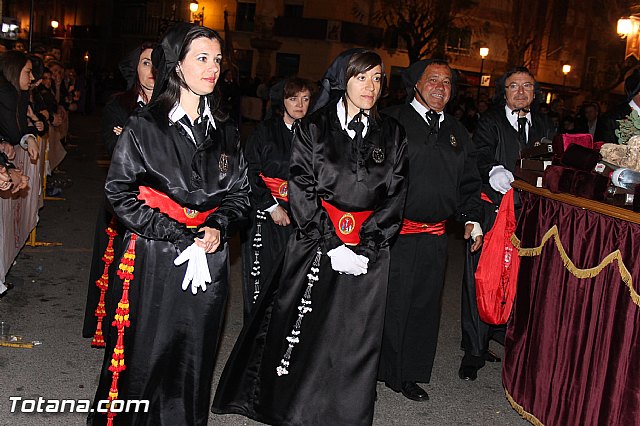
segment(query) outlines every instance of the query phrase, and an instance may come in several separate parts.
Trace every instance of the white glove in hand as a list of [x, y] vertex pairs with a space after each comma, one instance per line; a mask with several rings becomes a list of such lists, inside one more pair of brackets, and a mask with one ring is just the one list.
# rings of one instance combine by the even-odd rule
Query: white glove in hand
[[332, 269], [340, 273], [350, 274], [356, 276], [367, 273], [369, 259], [362, 255], [358, 255], [350, 249], [344, 245], [338, 247], [327, 252], [327, 254], [331, 260]]
[[194, 243], [188, 247], [174, 260], [174, 264], [178, 266], [188, 261], [187, 268], [183, 281], [182, 286], [183, 291], [186, 291], [190, 283], [192, 294], [197, 294], [198, 288], [206, 292], [206, 283], [211, 283], [211, 278], [204, 248], [199, 247]]
[[496, 191], [504, 194], [511, 189], [511, 184], [514, 180], [513, 174], [502, 166], [496, 166], [492, 168], [489, 174], [489, 182], [491, 187]]

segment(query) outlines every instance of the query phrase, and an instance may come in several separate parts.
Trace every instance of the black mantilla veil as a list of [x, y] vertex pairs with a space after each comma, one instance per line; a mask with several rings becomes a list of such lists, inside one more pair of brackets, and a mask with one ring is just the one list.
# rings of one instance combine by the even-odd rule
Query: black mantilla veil
[[540, 86], [535, 77], [527, 67], [519, 66], [520, 67], [515, 67], [509, 70], [499, 78], [496, 81], [496, 91], [492, 100], [493, 107], [504, 107], [506, 104], [506, 80], [511, 76], [518, 73], [522, 73], [527, 74], [533, 78], [534, 82], [534, 98], [530, 106], [530, 111], [536, 111], [543, 100], [543, 94], [540, 88]]
[[310, 113], [317, 90], [314, 83], [307, 79], [295, 76], [291, 76], [280, 80], [271, 87], [269, 93], [269, 99], [270, 107], [265, 118], [270, 118], [276, 116], [282, 117], [286, 114], [288, 114], [284, 102], [285, 97], [287, 97], [287, 91], [290, 92], [289, 96], [304, 90], [309, 90], [311, 102], [308, 111]]
[[444, 65], [449, 67], [451, 71], [451, 92], [450, 99], [455, 99], [455, 95], [457, 79], [457, 73], [455, 69], [451, 68], [450, 64], [446, 60], [433, 58], [431, 59], [426, 59], [415, 62], [402, 72], [402, 78], [407, 94], [405, 101], [406, 103], [410, 103], [413, 99], [414, 95], [421, 96], [416, 89], [416, 85], [421, 78], [424, 72], [429, 65]]
[[[347, 70], [351, 60], [354, 55], [364, 55], [371, 54], [376, 55], [382, 68], [382, 80], [381, 93], [385, 87], [384, 65], [380, 57], [374, 52], [370, 50], [362, 48], [353, 48], [340, 53], [334, 60], [325, 73], [321, 81], [320, 88], [320, 92], [314, 103], [310, 108], [310, 113], [314, 112], [328, 104], [346, 96], [347, 76]], [[375, 116], [378, 115], [375, 104], [371, 111]], [[365, 72], [376, 66], [374, 65], [359, 72]], [[362, 110], [358, 115], [364, 114]]]
[[[180, 22], [171, 26], [164, 35], [159, 43], [152, 52], [152, 60], [156, 74], [154, 89], [149, 108], [157, 110], [159, 119], [168, 124], [168, 115], [171, 109], [180, 98], [180, 88], [189, 88], [178, 74], [176, 68], [178, 64], [185, 56], [192, 41], [201, 37], [217, 40], [222, 48], [225, 44], [217, 32], [209, 28], [189, 23]], [[206, 96], [213, 116], [220, 121], [224, 121], [229, 117], [219, 109], [220, 97], [217, 86], [211, 94], [201, 97], [199, 110], [200, 112]]]

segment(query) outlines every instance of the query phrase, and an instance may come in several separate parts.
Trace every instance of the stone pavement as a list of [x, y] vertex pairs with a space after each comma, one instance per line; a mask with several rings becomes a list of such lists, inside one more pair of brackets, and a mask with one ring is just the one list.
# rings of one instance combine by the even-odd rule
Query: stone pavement
[[[11, 413], [11, 396], [26, 399], [93, 399], [103, 351], [90, 348], [90, 340], [81, 338], [81, 332], [95, 220], [101, 201], [103, 180], [106, 172], [103, 149], [99, 141], [99, 116], [72, 116], [71, 131], [78, 137], [72, 141], [79, 146], [70, 151], [62, 166], [74, 184], [63, 191], [64, 201], [47, 201], [41, 212], [36, 238], [40, 241], [56, 241], [64, 243], [61, 247], [24, 247], [6, 279], [15, 286], [0, 301], [0, 320], [10, 322], [13, 334], [22, 335], [25, 340], [40, 340], [43, 344], [30, 349], [0, 347], [0, 425], [73, 425], [85, 423], [85, 414], [35, 413]], [[446, 281], [439, 344], [431, 383], [425, 386], [431, 399], [421, 403], [410, 401], [379, 383], [374, 425], [526, 425], [505, 399], [501, 384], [501, 364], [489, 364], [481, 370], [477, 382], [465, 382], [458, 379], [457, 372], [462, 355], [460, 349], [460, 288], [463, 259], [463, 242], [459, 235], [452, 234], [450, 240], [450, 257]], [[214, 380], [214, 390], [223, 365], [241, 328], [242, 316], [238, 241], [233, 241], [231, 293], [224, 333], [219, 352]], [[210, 414], [209, 425], [255, 425], [259, 424], [239, 416], [219, 416]], [[495, 344], [492, 349], [500, 355], [503, 349]]]

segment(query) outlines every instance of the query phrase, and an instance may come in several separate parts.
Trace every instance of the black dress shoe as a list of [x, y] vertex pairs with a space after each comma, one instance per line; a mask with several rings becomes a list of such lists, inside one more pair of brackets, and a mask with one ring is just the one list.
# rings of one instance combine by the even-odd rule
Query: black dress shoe
[[458, 372], [460, 379], [467, 381], [473, 381], [477, 379], [477, 372], [479, 368], [475, 366], [466, 365], [462, 364], [459, 369], [459, 372]]
[[496, 354], [489, 350], [483, 354], [483, 357], [485, 361], [490, 362], [500, 362], [501, 360], [501, 358], [496, 355]]
[[416, 382], [402, 382], [401, 387], [401, 393], [407, 398], [414, 401], [422, 401], [429, 400], [429, 397], [426, 391], [416, 384]]

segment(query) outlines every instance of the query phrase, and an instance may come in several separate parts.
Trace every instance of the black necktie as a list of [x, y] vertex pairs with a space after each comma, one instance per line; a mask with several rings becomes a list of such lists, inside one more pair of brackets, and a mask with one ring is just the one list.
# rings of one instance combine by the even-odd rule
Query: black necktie
[[364, 166], [364, 161], [360, 160], [359, 153], [363, 148], [363, 141], [364, 123], [362, 122], [362, 118], [367, 116], [362, 109], [349, 123], [347, 129], [355, 131], [355, 136], [351, 151], [352, 157], [352, 171], [356, 173], [356, 180], [360, 182], [363, 178], [363, 174], [360, 166]]
[[519, 142], [522, 147], [526, 146], [527, 142], [526, 131], [527, 118], [525, 117], [518, 117], [518, 140]]
[[192, 125], [190, 120], [186, 114], [180, 121], [181, 123], [185, 124], [187, 128], [191, 130], [194, 140], [197, 146], [199, 146], [205, 141], [206, 137], [208, 122], [208, 117], [201, 117], [196, 120], [196, 124]]
[[428, 125], [430, 129], [430, 134], [438, 133], [439, 128], [439, 124], [440, 118], [439, 113], [433, 110], [428, 110], [426, 113], [426, 120]]

